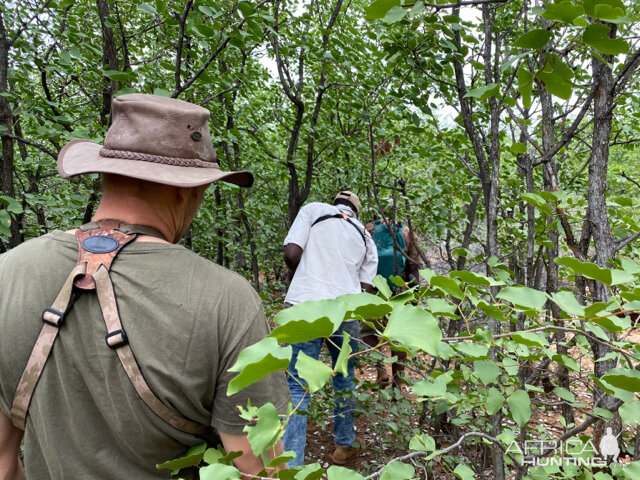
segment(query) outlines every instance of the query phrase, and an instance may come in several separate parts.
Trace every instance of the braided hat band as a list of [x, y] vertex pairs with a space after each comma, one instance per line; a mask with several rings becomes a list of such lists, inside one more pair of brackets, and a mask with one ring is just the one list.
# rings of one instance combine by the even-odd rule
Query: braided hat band
[[144, 153], [121, 150], [115, 150], [104, 147], [100, 149], [99, 155], [102, 157], [144, 161], [168, 165], [187, 167], [212, 168], [220, 168], [218, 163], [214, 162], [209, 162], [198, 159], [179, 158], [156, 155]]

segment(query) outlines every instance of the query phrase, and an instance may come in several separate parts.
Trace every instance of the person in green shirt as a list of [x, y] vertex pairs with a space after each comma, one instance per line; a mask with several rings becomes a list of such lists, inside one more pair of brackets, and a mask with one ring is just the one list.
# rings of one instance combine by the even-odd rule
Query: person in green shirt
[[[273, 374], [231, 397], [226, 390], [235, 374], [228, 372], [244, 348], [264, 338], [269, 330], [260, 299], [245, 279], [177, 245], [203, 201], [206, 188], [218, 180], [249, 187], [254, 179], [249, 172], [223, 172], [218, 166], [208, 128], [208, 110], [180, 100], [138, 94], [118, 96], [112, 103], [112, 123], [103, 146], [87, 141], [72, 141], [60, 151], [57, 168], [64, 178], [86, 173], [101, 173], [103, 194], [91, 224], [65, 232], [59, 230], [26, 242], [0, 257], [0, 478], [65, 479], [149, 479], [170, 478], [169, 470], [157, 470], [155, 465], [184, 454], [189, 447], [205, 440], [219, 441], [226, 450], [242, 453], [233, 463], [246, 475], [255, 475], [264, 468], [263, 459], [253, 455], [244, 429], [250, 422], [240, 417], [238, 406], [246, 407], [249, 398], [256, 407], [271, 401], [283, 414], [290, 400], [283, 371]], [[116, 233], [133, 238], [114, 259], [108, 274], [113, 290], [106, 296], [117, 308], [104, 308], [102, 264], [90, 275], [91, 260], [78, 259], [78, 249], [104, 255]], [[54, 308], [71, 278], [74, 302], [61, 310]], [[91, 277], [97, 288], [81, 290], [81, 282]], [[53, 347], [49, 355], [36, 341], [52, 342]], [[24, 465], [17, 459], [20, 443], [24, 442]], [[68, 273], [80, 267], [86, 274], [73, 277]], [[196, 478], [197, 472], [180, 472], [183, 478]], [[113, 223], [108, 235], [94, 235]], [[112, 331], [114, 318], [120, 322], [118, 331]], [[278, 444], [271, 454], [278, 455], [283, 448]], [[125, 350], [136, 357], [120, 358]]]

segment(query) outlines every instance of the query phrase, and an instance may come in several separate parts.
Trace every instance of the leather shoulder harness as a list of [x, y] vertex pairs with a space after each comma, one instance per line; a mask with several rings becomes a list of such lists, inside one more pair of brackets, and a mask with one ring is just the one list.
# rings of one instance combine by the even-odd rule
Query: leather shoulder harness
[[131, 348], [120, 318], [115, 295], [109, 272], [111, 265], [117, 254], [140, 234], [160, 235], [149, 227], [128, 225], [118, 220], [100, 220], [84, 226], [76, 232], [79, 252], [77, 264], [67, 278], [51, 307], [45, 309], [42, 314], [43, 325], [18, 384], [11, 411], [12, 422], [17, 427], [24, 430], [30, 402], [60, 329], [64, 323], [66, 315], [71, 308], [75, 299], [81, 292], [95, 290], [97, 295], [107, 332], [105, 339], [108, 346], [116, 352], [124, 369], [134, 388], [144, 403], [157, 415], [168, 424], [179, 430], [196, 435], [210, 434], [211, 427], [187, 419], [174, 409], [164, 404], [152, 391], [144, 378]]

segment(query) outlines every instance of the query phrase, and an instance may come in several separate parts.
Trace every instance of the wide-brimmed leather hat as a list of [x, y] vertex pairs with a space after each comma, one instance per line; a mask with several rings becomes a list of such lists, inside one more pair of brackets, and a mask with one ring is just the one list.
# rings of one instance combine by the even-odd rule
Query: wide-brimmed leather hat
[[253, 184], [253, 175], [247, 171], [222, 171], [216, 161], [216, 154], [208, 128], [209, 111], [203, 107], [181, 100], [145, 94], [125, 94], [114, 99], [111, 106], [112, 123], [107, 133], [103, 146], [87, 140], [74, 140], [67, 144], [58, 155], [58, 171], [63, 178], [89, 173], [111, 173], [177, 187], [193, 187], [223, 180], [246, 188]]

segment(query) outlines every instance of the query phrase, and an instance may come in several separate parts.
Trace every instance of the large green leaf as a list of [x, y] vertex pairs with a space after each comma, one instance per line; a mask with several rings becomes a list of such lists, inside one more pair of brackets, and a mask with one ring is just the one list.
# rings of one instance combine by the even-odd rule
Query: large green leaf
[[253, 345], [243, 350], [240, 354], [237, 361], [228, 371], [239, 372], [237, 376], [232, 379], [228, 386], [227, 395], [232, 395], [270, 374], [277, 371], [286, 369], [289, 364], [292, 352], [292, 346], [281, 347], [275, 338], [268, 337]]
[[344, 377], [348, 377], [348, 361], [350, 356], [352, 352], [352, 348], [350, 344], [350, 338], [349, 334], [345, 331], [343, 331], [343, 340], [339, 355], [337, 359], [336, 358], [335, 369], [336, 373], [341, 373]]
[[199, 476], [200, 480], [235, 480], [241, 478], [241, 473], [233, 466], [217, 463], [215, 464], [209, 465], [199, 470]]
[[382, 21], [385, 23], [390, 24], [396, 23], [404, 18], [408, 11], [402, 7], [396, 5], [391, 8], [385, 15]]
[[418, 348], [434, 356], [438, 354], [438, 346], [442, 337], [442, 333], [435, 317], [425, 310], [421, 308], [412, 306], [402, 305], [395, 308], [389, 317], [388, 323], [383, 333], [384, 337], [397, 341], [409, 347]]
[[456, 298], [462, 300], [464, 299], [464, 295], [460, 289], [456, 281], [451, 278], [444, 276], [439, 275], [435, 275], [430, 279], [429, 283], [433, 286], [444, 292], [446, 294]]
[[584, 8], [580, 5], [575, 5], [570, 1], [562, 1], [558, 3], [551, 3], [547, 4], [545, 11], [542, 16], [546, 19], [551, 20], [558, 20], [567, 23], [572, 24], [574, 20], [584, 14]]
[[313, 393], [321, 389], [332, 375], [333, 371], [332, 369], [322, 362], [306, 355], [303, 351], [299, 351], [296, 363], [296, 368], [301, 378], [302, 378], [307, 382], [310, 392]]
[[572, 257], [559, 257], [554, 259], [555, 263], [568, 267], [575, 273], [591, 279], [593, 279], [610, 286], [612, 282], [612, 275], [610, 270], [605, 268], [600, 267], [594, 263], [590, 262], [584, 262]]
[[174, 471], [180, 470], [181, 469], [199, 465], [207, 448], [207, 443], [200, 443], [202, 444], [197, 444], [190, 447], [185, 455], [179, 458], [167, 461], [156, 465], [156, 469], [168, 469]]
[[592, 23], [585, 28], [583, 35], [583, 41], [587, 44], [606, 55], [616, 55], [629, 52], [630, 46], [626, 40], [618, 38], [609, 38], [611, 28], [601, 23]]
[[392, 9], [395, 6], [401, 5], [400, 0], [376, 0], [367, 7], [365, 7], [365, 18], [370, 21], [380, 19], [386, 16], [388, 11]]
[[394, 461], [384, 466], [380, 476], [380, 480], [408, 480], [413, 478], [416, 469], [412, 466], [398, 461]]
[[513, 46], [518, 47], [536, 49], [540, 49], [550, 40], [552, 36], [552, 32], [546, 29], [535, 29], [521, 35], [514, 43]]
[[501, 391], [493, 387], [489, 389], [487, 397], [486, 406], [486, 410], [488, 415], [493, 415], [499, 411], [504, 403], [505, 399]]
[[625, 12], [625, 6], [622, 0], [583, 0], [583, 4], [586, 14], [591, 17], [596, 18], [602, 18], [597, 16], [598, 14], [598, 10], [603, 7], [607, 6], [612, 9], [620, 9], [622, 16]]
[[470, 90], [465, 94], [464, 98], [470, 98], [468, 97], [484, 100], [488, 98], [496, 95], [499, 91], [499, 85], [493, 83], [488, 85], [474, 88]]
[[268, 335], [275, 338], [282, 343], [299, 343], [317, 338], [328, 337], [337, 330], [343, 321], [352, 314], [366, 318], [379, 318], [387, 314], [391, 309], [384, 299], [368, 293], [342, 295], [334, 299], [303, 302], [282, 310], [274, 318], [274, 322], [279, 325]]
[[524, 427], [530, 419], [532, 411], [531, 410], [531, 402], [529, 396], [525, 391], [518, 389], [513, 392], [507, 399], [512, 418], [520, 427]]
[[254, 426], [245, 426], [244, 431], [248, 433], [248, 439], [251, 445], [254, 455], [259, 456], [268, 448], [274, 446], [277, 441], [284, 433], [281, 426], [278, 412], [273, 404], [267, 403], [258, 409], [256, 413], [258, 420]]
[[543, 336], [533, 332], [522, 332], [512, 333], [511, 337], [515, 342], [521, 344], [534, 347], [545, 347], [549, 345], [548, 341]]
[[347, 468], [333, 465], [327, 469], [327, 480], [364, 480], [364, 477], [356, 472]]
[[518, 92], [522, 95], [523, 105], [526, 109], [531, 107], [531, 95], [533, 88], [533, 82], [534, 76], [526, 67], [524, 62], [520, 64], [520, 65], [517, 71], [516, 76], [518, 80]]
[[640, 372], [634, 370], [623, 368], [619, 368], [610, 370], [602, 376], [602, 379], [613, 386], [629, 392], [640, 392]]
[[557, 304], [560, 309], [568, 314], [577, 316], [582, 318], [585, 314], [584, 306], [580, 304], [573, 293], [568, 291], [560, 291], [555, 293], [551, 294], [551, 298], [553, 302]]
[[522, 287], [518, 286], [516, 287], [504, 287], [496, 296], [497, 298], [505, 300], [518, 306], [540, 310], [542, 310], [547, 300], [547, 295], [543, 292], [527, 287]]
[[496, 382], [501, 372], [500, 368], [493, 363], [489, 361], [485, 360], [478, 360], [474, 362], [474, 373], [480, 380], [484, 385], [488, 385]]
[[628, 425], [635, 426], [640, 425], [640, 401], [635, 401], [631, 402], [625, 403], [620, 407], [619, 411], [622, 421], [623, 425]]
[[455, 477], [461, 480], [475, 480], [475, 472], [468, 466], [464, 464], [460, 463], [455, 467], [454, 472]]
[[417, 451], [431, 452], [435, 450], [436, 446], [434, 438], [428, 435], [418, 433], [413, 436], [409, 444], [409, 448], [412, 450]]

